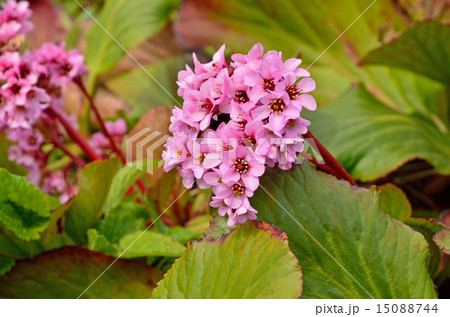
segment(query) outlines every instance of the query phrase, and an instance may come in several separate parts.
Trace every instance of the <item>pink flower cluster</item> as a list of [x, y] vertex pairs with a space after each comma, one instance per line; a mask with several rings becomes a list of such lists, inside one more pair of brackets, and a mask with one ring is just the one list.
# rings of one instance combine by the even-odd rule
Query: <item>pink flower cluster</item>
[[10, 0], [2, 5], [3, 9], [0, 13], [0, 132], [5, 129], [7, 138], [17, 144], [9, 147], [9, 159], [19, 164], [29, 171], [28, 178], [51, 194], [64, 193], [73, 193], [74, 189], [70, 186], [64, 186], [64, 181], [60, 173], [52, 173], [45, 169], [51, 153], [43, 150], [44, 143], [52, 143], [47, 137], [61, 141], [64, 136], [57, 128], [53, 118], [46, 113], [46, 109], [50, 107], [67, 117], [62, 108], [61, 87], [87, 71], [82, 55], [74, 50], [67, 52], [64, 43], [57, 45], [52, 43], [44, 44], [39, 50], [27, 51], [22, 55], [17, 51], [11, 51], [1, 46], [15, 36], [22, 34], [32, 29], [32, 24], [27, 19], [31, 16], [31, 12], [28, 8], [28, 2]]
[[214, 54], [212, 62], [201, 64], [194, 53], [194, 71], [189, 67], [178, 75], [178, 93], [183, 99], [183, 109], [175, 108], [171, 120], [170, 130], [174, 136], [168, 139], [163, 155], [166, 171], [179, 166], [184, 185], [188, 188], [192, 187], [195, 180], [199, 188], [212, 188], [213, 195], [211, 206], [216, 207], [221, 216], [228, 215], [228, 226], [256, 219], [257, 211], [251, 207], [249, 200], [259, 185], [259, 177], [265, 172], [265, 165], [272, 167], [276, 165], [283, 169], [290, 169], [297, 159], [298, 154], [303, 151], [303, 134], [307, 132], [310, 122], [300, 117], [303, 108], [313, 111], [317, 106], [315, 100], [309, 93], [315, 89], [315, 83], [306, 70], [298, 68], [302, 60], [294, 58], [283, 61], [281, 52], [271, 51], [264, 54], [263, 46], [258, 43], [251, 49], [247, 55], [235, 54], [230, 57], [232, 61], [228, 67], [224, 54], [225, 45]]
[[22, 35], [33, 29], [32, 23], [28, 20], [31, 16], [31, 12], [29, 9], [29, 3], [26, 1], [22, 1], [18, 3], [13, 0], [9, 0], [6, 2], [1, 4], [2, 8], [0, 12], [0, 46], [6, 45], [12, 39], [19, 35]]

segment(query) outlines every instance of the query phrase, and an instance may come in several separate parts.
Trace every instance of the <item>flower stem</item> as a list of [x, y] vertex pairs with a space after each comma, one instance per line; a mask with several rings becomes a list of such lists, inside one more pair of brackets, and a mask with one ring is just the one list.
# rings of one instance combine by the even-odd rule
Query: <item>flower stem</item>
[[52, 138], [50, 141], [58, 148], [62, 150], [67, 156], [69, 156], [72, 161], [77, 165], [81, 167], [83, 167], [86, 163], [83, 159], [73, 154], [61, 141], [56, 138]]
[[345, 169], [328, 151], [318, 140], [308, 129], [308, 132], [303, 135], [305, 138], [309, 138], [313, 140], [319, 152], [322, 156], [326, 164], [331, 168], [344, 179], [348, 181], [351, 185], [356, 186], [356, 183], [350, 175]]
[[308, 160], [314, 164], [317, 168], [334, 176], [339, 179], [342, 179], [342, 176], [333, 169], [327, 165], [325, 164], [320, 163], [313, 157], [309, 157]]
[[[114, 152], [118, 155], [121, 160], [123, 164], [126, 164], [126, 159], [122, 151], [116, 144], [114, 140], [109, 132], [106, 127], [102, 118], [101, 117], [99, 112], [91, 95], [89, 94], [80, 77], [74, 78], [74, 81], [78, 86], [88, 100], [99, 124], [103, 132], [110, 142], [112, 148]], [[144, 184], [143, 184], [142, 180], [138, 179], [136, 183], [142, 193], [145, 193], [146, 189]]]
[[90, 160], [100, 160], [101, 156], [96, 153], [79, 132], [75, 130], [69, 122], [57, 111], [51, 107], [46, 109], [46, 111], [51, 117], [55, 118], [59, 121], [66, 131], [68, 135], [73, 141], [79, 145], [86, 155]]
[[74, 81], [78, 86], [88, 100], [90, 104], [96, 118], [99, 124], [101, 129], [110, 142], [111, 147], [114, 152], [119, 156], [123, 164], [125, 164], [126, 160], [124, 155], [122, 151], [118, 148], [114, 140], [109, 132], [106, 127], [102, 118], [101, 117], [97, 107], [96, 106], [92, 97], [88, 92], [85, 87], [80, 77], [78, 77], [74, 79]]

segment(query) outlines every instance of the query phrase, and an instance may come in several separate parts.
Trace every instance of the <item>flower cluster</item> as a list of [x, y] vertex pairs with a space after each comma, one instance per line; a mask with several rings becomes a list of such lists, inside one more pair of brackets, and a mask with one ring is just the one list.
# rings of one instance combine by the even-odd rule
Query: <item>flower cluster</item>
[[57, 128], [53, 117], [49, 115], [47, 110], [51, 108], [69, 121], [73, 120], [67, 116], [62, 109], [62, 99], [61, 94], [62, 84], [66, 84], [88, 71], [84, 65], [83, 56], [76, 51], [66, 51], [64, 43], [57, 45], [52, 43], [44, 44], [39, 50], [27, 51], [22, 55], [18, 52], [2, 46], [15, 36], [23, 34], [32, 29], [32, 23], [27, 19], [31, 16], [31, 12], [28, 8], [28, 2], [10, 0], [2, 5], [3, 9], [0, 13], [0, 131], [4, 130], [8, 139], [16, 144], [9, 148], [9, 159], [19, 164], [29, 171], [28, 178], [51, 194], [61, 193], [66, 194], [73, 193], [74, 189], [70, 186], [64, 186], [65, 182], [61, 173], [53, 173], [45, 169], [52, 151], [43, 151], [45, 143], [60, 144], [64, 136]]
[[170, 130], [173, 135], [167, 142], [163, 155], [166, 171], [179, 166], [184, 185], [189, 188], [196, 182], [199, 188], [212, 188], [214, 195], [210, 206], [217, 207], [221, 216], [228, 215], [228, 225], [232, 225], [255, 219], [257, 212], [250, 204], [249, 199], [259, 185], [259, 177], [264, 173], [266, 164], [270, 167], [277, 165], [283, 169], [290, 169], [297, 159], [298, 154], [303, 151], [303, 134], [307, 132], [310, 122], [300, 117], [300, 113], [303, 108], [314, 111], [317, 106], [315, 100], [309, 93], [315, 89], [315, 84], [306, 70], [299, 68], [301, 60], [294, 58], [283, 61], [281, 52], [271, 51], [265, 53], [262, 44], [255, 44], [247, 55], [235, 54], [230, 57], [232, 61], [228, 67], [224, 54], [225, 45], [214, 54], [212, 62], [201, 64], [194, 53], [194, 71], [189, 67], [178, 75], [178, 93], [183, 99], [183, 109], [175, 108], [171, 120]]

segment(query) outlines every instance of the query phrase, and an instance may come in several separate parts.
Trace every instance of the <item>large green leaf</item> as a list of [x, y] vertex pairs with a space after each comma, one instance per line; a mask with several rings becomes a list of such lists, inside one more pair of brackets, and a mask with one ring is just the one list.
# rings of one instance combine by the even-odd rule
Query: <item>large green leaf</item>
[[450, 134], [446, 132], [440, 132], [430, 120], [419, 114], [412, 115], [402, 114], [387, 107], [382, 103], [378, 101], [362, 87], [355, 87], [329, 105], [307, 114], [307, 118], [312, 121], [310, 129], [325, 146], [351, 173], [355, 177], [364, 181], [370, 181], [388, 173], [408, 161], [417, 158], [426, 160], [433, 164], [438, 172], [444, 174], [450, 174]]
[[95, 24], [86, 36], [88, 45], [86, 51], [86, 63], [93, 78], [102, 73], [111, 69], [121, 58], [125, 53], [125, 51], [135, 46], [148, 37], [162, 29], [168, 19], [173, 7], [177, 4], [178, 0], [155, 0], [151, 1], [143, 0], [106, 0], [104, 5], [97, 19], [99, 25]]
[[25, 178], [21, 176], [12, 175], [4, 169], [0, 169], [0, 227], [3, 226], [14, 232], [20, 238], [26, 240], [35, 239], [39, 239], [39, 233], [43, 231], [49, 223], [50, 218], [49, 213], [48, 196]]
[[[86, 291], [81, 298], [102, 298], [106, 299], [117, 298], [148, 298], [157, 281], [162, 277], [162, 272], [154, 268], [149, 267], [142, 262], [118, 260], [105, 272], [109, 265], [115, 261], [114, 257], [108, 256], [77, 247], [67, 247], [56, 251], [40, 255], [33, 260], [19, 261], [10, 272], [0, 277], [0, 298], [76, 298]], [[90, 287], [91, 283], [104, 272], [104, 274]]]
[[260, 223], [248, 223], [238, 227], [228, 235], [216, 240], [206, 240], [190, 243], [185, 253], [174, 264], [153, 292], [152, 298], [296, 298], [300, 296], [302, 287], [302, 274], [297, 261], [288, 248], [288, 243], [284, 234], [266, 224]]
[[122, 238], [119, 242], [119, 248], [118, 255], [124, 253], [121, 257], [124, 258], [131, 258], [153, 256], [160, 256], [177, 257], [181, 255], [185, 248], [182, 244], [176, 241], [169, 236], [148, 230], [146, 232], [138, 231]]
[[378, 187], [380, 194], [380, 198], [381, 208], [385, 214], [389, 214], [391, 218], [402, 221], [412, 216], [412, 208], [410, 203], [405, 193], [397, 186], [393, 184], [389, 183]]
[[363, 59], [363, 63], [368, 64], [379, 64], [406, 69], [426, 76], [430, 78], [444, 83], [450, 86], [450, 69], [448, 66], [450, 63], [450, 25], [444, 25], [437, 22], [428, 21], [420, 24], [413, 27], [390, 42], [376, 49], [370, 53]]
[[65, 214], [65, 232], [76, 242], [80, 242], [84, 240], [86, 235], [86, 231], [95, 224], [102, 214], [103, 206], [107, 197], [112, 181], [119, 168], [120, 163], [118, 159], [104, 161], [96, 161], [89, 164], [84, 167], [79, 174], [78, 181], [79, 192], [75, 199], [70, 204], [70, 206]]
[[339, 181], [330, 175], [315, 170], [306, 163], [292, 171], [268, 170], [261, 180], [260, 187], [250, 201], [257, 210], [260, 219], [276, 226], [285, 231], [289, 239], [290, 248], [298, 258], [302, 268], [304, 283], [303, 297], [310, 298], [436, 298], [433, 283], [427, 271], [428, 246], [423, 236], [405, 225], [386, 216], [381, 210], [377, 192], [361, 188], [352, 188], [346, 181]]

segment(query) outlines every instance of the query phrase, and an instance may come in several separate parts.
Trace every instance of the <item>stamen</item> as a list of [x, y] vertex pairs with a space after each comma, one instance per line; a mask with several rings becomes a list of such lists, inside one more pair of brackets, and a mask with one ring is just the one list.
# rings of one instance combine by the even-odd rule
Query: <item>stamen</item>
[[249, 169], [248, 162], [243, 159], [238, 158], [235, 162], [234, 165], [234, 167], [237, 169], [235, 170], [241, 174], [246, 173], [248, 170]]
[[264, 89], [273, 91], [275, 89], [275, 85], [274, 80], [273, 78], [264, 78], [263, 81], [263, 85]]
[[281, 99], [275, 99], [271, 101], [269, 105], [270, 107], [271, 112], [274, 112], [279, 113], [283, 112], [284, 108], [285, 108], [285, 104], [283, 100]]
[[232, 189], [233, 193], [239, 196], [240, 196], [240, 195], [245, 193], [245, 187], [242, 185], [238, 184], [234, 184], [232, 187]]
[[234, 100], [241, 103], [245, 103], [249, 101], [249, 99], [246, 92], [242, 90], [238, 90], [240, 91], [236, 91], [234, 98]]

